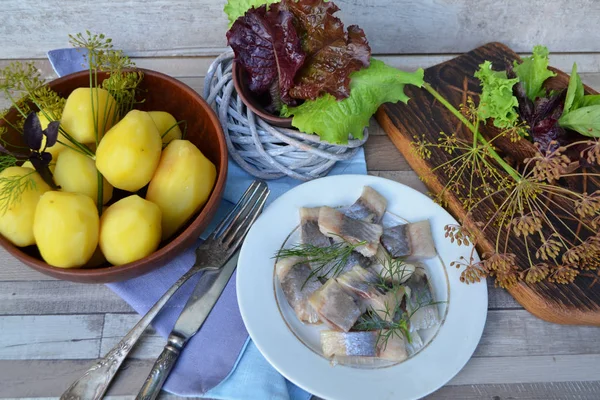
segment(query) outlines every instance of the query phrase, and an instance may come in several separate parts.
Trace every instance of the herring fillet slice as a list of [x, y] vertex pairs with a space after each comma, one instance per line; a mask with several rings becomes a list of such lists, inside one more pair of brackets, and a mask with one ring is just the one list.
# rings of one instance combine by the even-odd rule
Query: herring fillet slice
[[388, 228], [384, 228], [381, 240], [383, 246], [391, 256], [395, 258], [409, 256], [412, 252], [411, 238], [408, 232], [408, 224], [402, 224]]
[[357, 244], [364, 241], [366, 244], [356, 247], [355, 250], [367, 257], [371, 257], [376, 254], [383, 228], [379, 225], [353, 219], [334, 209], [329, 207], [321, 207], [319, 214], [319, 228], [322, 233], [337, 242], [345, 240], [352, 244]]
[[404, 338], [405, 343], [405, 347], [408, 352], [408, 354], [412, 356], [413, 355], [419, 351], [424, 347], [424, 344], [422, 339], [416, 330], [415, 332], [410, 332], [410, 341], [409, 343], [408, 338]]
[[334, 329], [348, 332], [352, 327], [361, 315], [361, 311], [352, 296], [348, 295], [341, 286], [335, 279], [331, 279], [309, 297], [309, 303], [318, 314], [322, 321]]
[[361, 195], [344, 213], [349, 217], [367, 222], [380, 224], [387, 206], [387, 200], [380, 194], [372, 188], [368, 186], [364, 186]]
[[364, 268], [368, 268], [371, 264], [372, 260], [363, 256], [362, 254], [353, 251], [349, 256], [344, 265], [340, 269], [338, 273], [333, 267], [333, 265], [324, 267], [322, 270], [324, 274], [319, 276], [326, 280], [333, 278], [342, 274], [348, 271], [356, 265], [358, 265]]
[[358, 356], [377, 357], [377, 332], [373, 331], [343, 332], [326, 330], [320, 332], [320, 339], [323, 353], [326, 358], [330, 358], [333, 356]]
[[392, 334], [385, 343], [381, 343], [379, 346], [379, 353], [378, 357], [384, 359], [397, 362], [403, 361], [408, 358], [408, 353], [404, 337]]
[[332, 241], [319, 230], [318, 220], [320, 207], [308, 208], [304, 207], [299, 209], [300, 219], [300, 229], [301, 243], [308, 244], [318, 247], [328, 247]]
[[419, 271], [413, 275], [408, 283], [409, 290], [407, 290], [407, 303], [406, 301], [407, 311], [411, 314], [410, 321], [410, 330], [413, 331], [430, 328], [440, 323], [437, 304], [425, 305], [433, 302], [433, 297], [429, 285], [427, 276], [424, 271]]
[[408, 228], [407, 228], [411, 243], [412, 250], [411, 257], [430, 258], [436, 256], [437, 254], [431, 231], [431, 226], [429, 220], [424, 220], [408, 224]]
[[416, 267], [414, 264], [404, 262], [401, 264], [394, 265], [395, 270], [390, 272], [390, 260], [394, 261], [391, 256], [382, 245], [380, 245], [374, 258], [375, 260], [368, 268], [376, 274], [393, 283], [403, 283], [407, 281], [415, 271]]
[[289, 304], [294, 310], [297, 316], [301, 321], [313, 324], [320, 321], [318, 314], [309, 303], [308, 297], [323, 286], [318, 280], [312, 278], [308, 281], [311, 271], [310, 266], [298, 257], [289, 257], [277, 261], [276, 266], [276, 273], [280, 282], [281, 287]]
[[379, 296], [383, 294], [377, 287], [378, 279], [377, 275], [363, 268], [359, 265], [354, 265], [350, 270], [340, 275], [336, 278], [337, 282], [352, 296], [356, 298], [359, 303], [363, 299], [367, 299]]
[[400, 286], [395, 289], [391, 289], [385, 293], [363, 300], [363, 306], [368, 309], [369, 308], [373, 310], [383, 321], [392, 321], [396, 315], [393, 311], [395, 311], [398, 305], [402, 304], [403, 299], [406, 293], [406, 290], [404, 286]]
[[381, 238], [382, 245], [389, 254], [394, 258], [410, 256], [417, 258], [429, 258], [434, 257], [437, 253], [431, 232], [430, 222], [426, 220], [413, 223], [402, 224], [384, 229]]

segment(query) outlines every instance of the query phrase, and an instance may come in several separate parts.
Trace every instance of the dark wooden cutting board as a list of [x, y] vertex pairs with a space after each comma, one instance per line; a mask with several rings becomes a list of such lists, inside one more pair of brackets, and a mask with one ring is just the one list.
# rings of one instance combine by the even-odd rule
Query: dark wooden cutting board
[[[425, 161], [414, 154], [411, 150], [411, 143], [414, 137], [424, 135], [429, 142], [437, 142], [440, 132], [450, 133], [455, 132], [459, 135], [470, 135], [467, 129], [448, 111], [423, 89], [408, 86], [405, 91], [411, 100], [407, 103], [385, 104], [378, 110], [377, 119], [395, 145], [405, 157], [413, 169], [421, 176], [428, 176], [426, 184], [433, 193], [438, 193], [448, 181], [443, 171], [430, 172], [433, 167], [448, 160], [452, 157], [440, 150], [433, 149], [431, 157]], [[570, 324], [600, 325], [600, 276], [597, 271], [587, 271], [579, 275], [573, 283], [564, 285], [544, 282], [533, 285], [520, 283], [507, 290], [526, 310], [542, 319], [555, 323]], [[480, 90], [479, 81], [472, 76], [482, 62], [489, 60], [498, 69], [508, 63], [519, 59], [518, 55], [501, 43], [489, 43], [457, 58], [429, 68], [425, 70], [425, 81], [429, 83], [456, 107], [465, 102], [467, 96], [472, 96], [477, 103]], [[528, 144], [516, 146], [508, 141], [495, 144], [506, 157], [523, 158], [531, 154], [533, 147]], [[465, 215], [465, 210], [455, 196], [446, 196], [447, 208], [460, 222]], [[558, 75], [551, 79], [548, 86], [552, 88], [563, 88], [567, 86], [569, 77], [563, 72], [554, 70]], [[521, 265], [526, 265], [525, 250], [520, 248], [519, 241], [510, 244], [510, 251], [516, 254]], [[478, 253], [482, 254], [493, 249], [493, 238], [487, 237], [478, 244]], [[586, 87], [586, 92], [595, 93], [592, 89]], [[482, 128], [484, 136], [487, 128]], [[589, 194], [594, 191], [588, 187]]]

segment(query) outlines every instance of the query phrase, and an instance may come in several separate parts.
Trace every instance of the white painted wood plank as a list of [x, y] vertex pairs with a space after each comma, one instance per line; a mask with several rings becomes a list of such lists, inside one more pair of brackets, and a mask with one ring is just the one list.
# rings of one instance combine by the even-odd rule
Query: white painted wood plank
[[485, 328], [479, 344], [474, 354], [475, 357], [539, 356], [554, 355], [600, 354], [600, 327], [561, 325], [546, 322], [534, 316], [525, 310], [489, 310]]
[[0, 282], [0, 315], [33, 315], [56, 314], [80, 314], [134, 312], [130, 306], [104, 285], [82, 284], [56, 280], [54, 281], [28, 281]]
[[[100, 351], [101, 357], [108, 353], [129, 331], [142, 317], [137, 314], [106, 314], [105, 319]], [[161, 336], [150, 326], [145, 332], [128, 357], [135, 359], [156, 359], [160, 354], [163, 348], [166, 343], [166, 339]]]
[[498, 400], [504, 399], [517, 400], [596, 400], [600, 398], [600, 382], [568, 382], [546, 383], [506, 384], [480, 385], [452, 386], [449, 385], [442, 388], [430, 395], [425, 397], [424, 400], [479, 400], [483, 399]]
[[[462, 53], [489, 41], [503, 41], [518, 51], [527, 52], [536, 44], [546, 44], [553, 52], [600, 52], [600, 46], [594, 36], [581, 27], [594, 26], [600, 10], [600, 3], [593, 0], [556, 0], [551, 2], [540, 0], [507, 3], [489, 0], [428, 0], [417, 2], [406, 0], [337, 0], [341, 9], [340, 16], [346, 25], [357, 24], [364, 28], [374, 53], [385, 54]], [[122, 2], [103, 0], [60, 1], [4, 0], [3, 5], [3, 23], [0, 29], [0, 47], [5, 58], [43, 57], [48, 50], [68, 46], [68, 35], [88, 29], [106, 34], [114, 39], [114, 44], [137, 55], [162, 56], [213, 54], [220, 52], [226, 45], [227, 18], [223, 11], [224, 0], [158, 0], [151, 3], [141, 0]]]
[[580, 355], [536, 356], [506, 357], [473, 357], [466, 365], [448, 384], [453, 385], [496, 384], [533, 383], [542, 382], [596, 381], [599, 377], [597, 366], [600, 362], [600, 354], [582, 354]]
[[[521, 389], [530, 387], [534, 395], [536, 389], [553, 382], [557, 394], [564, 395], [558, 399], [581, 399], [586, 397], [574, 397], [578, 394], [586, 395], [599, 388], [597, 366], [600, 361], [600, 355], [587, 356], [527, 357], [473, 358], [457, 376], [450, 382], [448, 386], [495, 385], [507, 385], [517, 393]], [[0, 360], [0, 398], [54, 397], [60, 395], [73, 380], [77, 378], [92, 364], [93, 360], [56, 360], [8, 361]], [[109, 396], [124, 396], [136, 394], [152, 365], [153, 360], [127, 360], [108, 393]], [[473, 396], [469, 399], [495, 399], [482, 394], [478, 397]], [[526, 399], [542, 400], [546, 398], [540, 397], [522, 397]], [[570, 387], [555, 384], [559, 382], [570, 382]], [[521, 384], [536, 384], [529, 386], [518, 386]], [[592, 382], [588, 384], [578, 383], [588, 381]], [[453, 399], [462, 399], [460, 396]]]
[[56, 316], [40, 315], [36, 316], [6, 316], [0, 317], [0, 359], [13, 360], [40, 359], [70, 359], [93, 358], [98, 357], [100, 347], [104, 317], [100, 315], [80, 315]]

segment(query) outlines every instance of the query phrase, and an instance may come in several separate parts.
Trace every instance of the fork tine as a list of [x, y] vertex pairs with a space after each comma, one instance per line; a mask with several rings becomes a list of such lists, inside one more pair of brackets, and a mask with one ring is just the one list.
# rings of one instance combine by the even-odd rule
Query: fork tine
[[223, 243], [231, 250], [232, 248], [234, 251], [245, 237], [250, 228], [261, 213], [269, 193], [268, 187], [264, 190], [260, 195], [256, 202], [235, 229]]
[[241, 209], [247, 206], [257, 189], [265, 185], [264, 182], [255, 179], [247, 189], [231, 211], [227, 215], [223, 220], [213, 231], [207, 240], [212, 240], [221, 235], [221, 231], [228, 226], [233, 223], [234, 219], [239, 215]]

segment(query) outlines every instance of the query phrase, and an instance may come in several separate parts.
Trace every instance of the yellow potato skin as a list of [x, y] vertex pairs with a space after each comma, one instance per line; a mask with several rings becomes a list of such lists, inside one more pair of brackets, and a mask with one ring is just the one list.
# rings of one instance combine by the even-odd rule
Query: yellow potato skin
[[[148, 113], [153, 120], [162, 138], [162, 143], [165, 145], [169, 143], [173, 140], [182, 138], [182, 133], [180, 128], [176, 120], [170, 113], [162, 111], [150, 111]], [[166, 131], [168, 133], [165, 135]]]
[[103, 136], [106, 131], [110, 129], [116, 118], [117, 106], [114, 99], [107, 90], [100, 88], [81, 87], [74, 90], [67, 98], [61, 121], [62, 128], [71, 136], [80, 143], [96, 143], [95, 126], [97, 127], [99, 140]]
[[[60, 153], [56, 162], [54, 173], [54, 181], [63, 191], [83, 194], [89, 197], [97, 204], [98, 189], [97, 172], [95, 161], [83, 154], [74, 150], [67, 148]], [[111, 199], [113, 192], [113, 186], [103, 177], [103, 204], [105, 204]]]
[[43, 259], [52, 266], [63, 268], [76, 268], [85, 265], [90, 259], [94, 253], [98, 244], [99, 230], [99, 216], [94, 202], [87, 196], [81, 194], [56, 191], [47, 191], [40, 199], [35, 214], [33, 229], [35, 239]]
[[[33, 232], [34, 218], [35, 212], [39, 199], [43, 194], [51, 189], [43, 180], [39, 174], [32, 168], [20, 167], [8, 167], [0, 173], [0, 178], [4, 178], [16, 176], [23, 176], [31, 174], [29, 177], [23, 179], [33, 179], [35, 183], [35, 187], [28, 187], [21, 195], [20, 199], [13, 204], [7, 203], [8, 199], [3, 200], [1, 204], [2, 209], [8, 206], [3, 214], [0, 213], [0, 233], [15, 245], [22, 247], [35, 244], [35, 240]], [[3, 188], [4, 184], [0, 182], [0, 192]]]
[[153, 253], [158, 247], [161, 237], [161, 212], [157, 205], [136, 195], [132, 195], [120, 200], [108, 207], [101, 217], [99, 242], [102, 252], [108, 261], [114, 265], [121, 265], [141, 259]]
[[160, 207], [162, 214], [162, 236], [163, 240], [171, 236], [195, 213], [205, 204], [213, 188], [216, 178], [216, 169], [213, 163], [205, 157], [197, 147], [189, 141], [175, 139], [164, 149], [157, 169], [148, 188], [146, 199], [151, 201]]
[[158, 129], [147, 112], [132, 110], [118, 123], [105, 134], [96, 151], [96, 166], [110, 184], [117, 188], [132, 192], [139, 190], [150, 181], [159, 162], [162, 148], [162, 143]]

